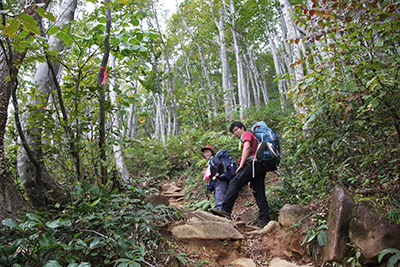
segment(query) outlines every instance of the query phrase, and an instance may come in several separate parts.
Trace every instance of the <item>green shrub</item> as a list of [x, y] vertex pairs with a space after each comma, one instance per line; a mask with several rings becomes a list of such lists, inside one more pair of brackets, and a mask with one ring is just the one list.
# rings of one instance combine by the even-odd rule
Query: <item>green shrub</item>
[[116, 191], [108, 192], [107, 187], [92, 185], [83, 188], [77, 185], [73, 194], [76, 199], [67, 207], [57, 207], [53, 210], [48, 212], [38, 212], [34, 211], [26, 214], [20, 221], [6, 219], [2, 222], [6, 227], [1, 228], [2, 232], [0, 250], [0, 265], [11, 266], [78, 266], [106, 266], [124, 266], [128, 262], [134, 266], [140, 266], [139, 262], [152, 262], [157, 254], [157, 250], [160, 240], [160, 236], [156, 230], [156, 222], [165, 218], [169, 213], [173, 215], [174, 211], [166, 213], [167, 207], [162, 205], [154, 207], [150, 204], [144, 205], [143, 200], [143, 190], [129, 185], [125, 193]]

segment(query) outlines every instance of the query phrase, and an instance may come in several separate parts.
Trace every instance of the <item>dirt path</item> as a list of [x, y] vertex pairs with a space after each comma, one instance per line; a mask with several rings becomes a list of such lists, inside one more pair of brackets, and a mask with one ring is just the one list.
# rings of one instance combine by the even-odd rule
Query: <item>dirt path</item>
[[[246, 237], [242, 240], [202, 240], [198, 239], [186, 240], [178, 240], [170, 233], [168, 229], [162, 229], [162, 233], [169, 242], [176, 256], [166, 260], [168, 266], [185, 266], [182, 262], [184, 257], [188, 266], [240, 266], [244, 267], [251, 266], [291, 267], [300, 266], [320, 266], [317, 262], [313, 261], [306, 253], [306, 247], [301, 245], [304, 238], [303, 232], [305, 229], [300, 228], [296, 229], [292, 228], [288, 229], [273, 230], [265, 234], [261, 233], [261, 229], [249, 232], [248, 228], [239, 226], [255, 219], [258, 213], [258, 209], [252, 194], [242, 190], [236, 202], [232, 214], [232, 221], [237, 222], [244, 222], [236, 228]], [[181, 192], [176, 192], [177, 198], [169, 197], [172, 206], [181, 207], [184, 203], [184, 199], [180, 196]], [[176, 223], [181, 224], [185, 223], [184, 220]], [[267, 185], [271, 183], [267, 181]]]

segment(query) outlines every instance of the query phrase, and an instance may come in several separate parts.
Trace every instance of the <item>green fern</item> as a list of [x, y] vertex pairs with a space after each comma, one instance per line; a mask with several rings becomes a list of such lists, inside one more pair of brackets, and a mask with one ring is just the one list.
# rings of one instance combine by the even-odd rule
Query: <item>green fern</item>
[[388, 267], [394, 267], [397, 262], [399, 261], [398, 267], [399, 265], [400, 267], [400, 250], [395, 248], [387, 248], [383, 250], [379, 253], [378, 259], [380, 263], [381, 261], [385, 255], [390, 254], [394, 254], [388, 259], [387, 266]]

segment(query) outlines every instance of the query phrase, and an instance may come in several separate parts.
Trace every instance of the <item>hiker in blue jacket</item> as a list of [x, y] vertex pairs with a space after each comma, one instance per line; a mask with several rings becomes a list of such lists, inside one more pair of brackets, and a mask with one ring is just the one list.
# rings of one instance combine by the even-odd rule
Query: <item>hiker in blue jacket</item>
[[208, 161], [210, 168], [211, 175], [210, 178], [210, 182], [213, 182], [214, 186], [213, 191], [214, 191], [215, 205], [214, 209], [221, 210], [222, 208], [222, 204], [225, 198], [226, 192], [228, 187], [228, 183], [227, 179], [224, 179], [224, 175], [226, 171], [223, 162], [216, 155], [211, 145], [205, 147], [200, 150], [204, 153], [204, 156]]

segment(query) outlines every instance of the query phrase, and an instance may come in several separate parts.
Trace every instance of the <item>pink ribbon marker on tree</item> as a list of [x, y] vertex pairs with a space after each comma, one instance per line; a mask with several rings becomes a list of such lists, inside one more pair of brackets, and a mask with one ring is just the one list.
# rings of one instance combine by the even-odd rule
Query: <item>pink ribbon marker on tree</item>
[[104, 72], [103, 79], [101, 84], [102, 86], [105, 82], [107, 77], [107, 69], [105, 67], [101, 66], [100, 68], [106, 70]]

